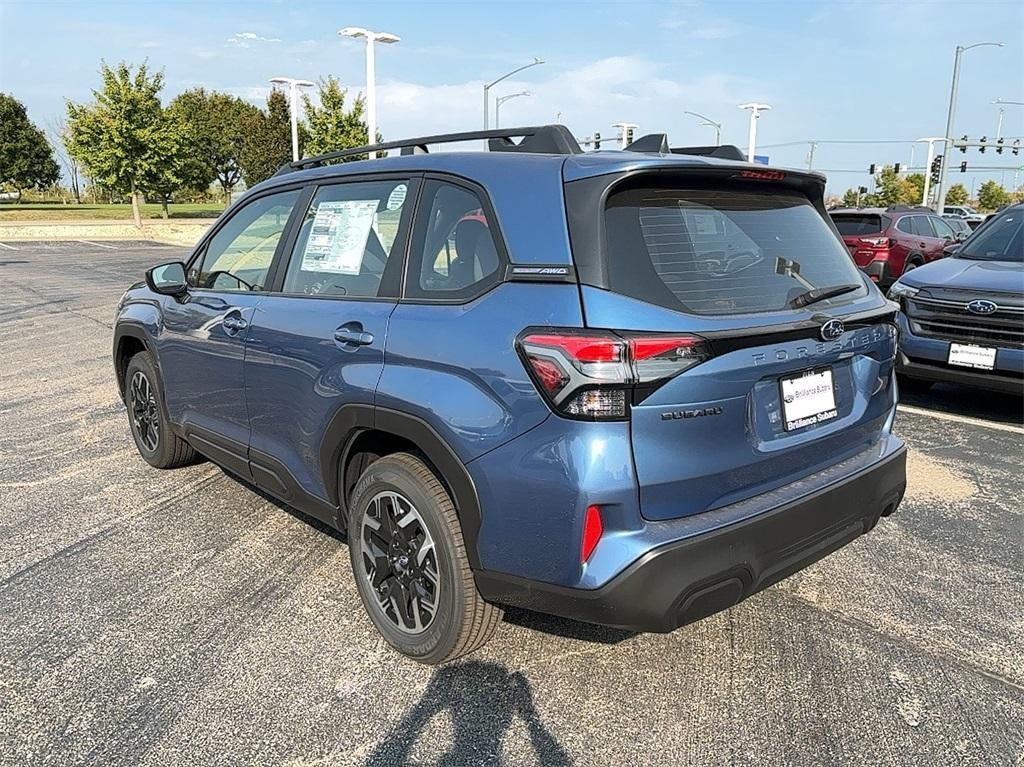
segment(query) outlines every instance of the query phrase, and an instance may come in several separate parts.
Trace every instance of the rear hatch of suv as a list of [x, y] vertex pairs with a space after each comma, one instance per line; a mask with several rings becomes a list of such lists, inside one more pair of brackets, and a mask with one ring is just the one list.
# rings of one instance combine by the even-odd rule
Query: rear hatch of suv
[[588, 332], [623, 339], [627, 408], [643, 516], [652, 520], [677, 518], [725, 506], [789, 484], [872, 447], [888, 429], [894, 401], [892, 368], [896, 341], [892, 307], [858, 272], [824, 217], [822, 179], [816, 175], [710, 167], [703, 170], [671, 170], [569, 181], [566, 185], [567, 212]]
[[858, 267], [865, 268], [882, 253], [887, 253], [889, 245], [889, 238], [883, 234], [891, 224], [891, 218], [878, 213], [864, 212], [837, 212], [831, 214], [831, 218], [841, 235], [844, 243]]

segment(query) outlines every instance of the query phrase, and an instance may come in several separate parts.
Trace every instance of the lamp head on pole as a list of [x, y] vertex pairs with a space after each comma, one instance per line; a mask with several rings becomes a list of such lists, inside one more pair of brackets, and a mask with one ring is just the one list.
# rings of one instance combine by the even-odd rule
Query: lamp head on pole
[[338, 30], [338, 36], [345, 36], [355, 38], [365, 38], [371, 42], [378, 42], [388, 44], [399, 42], [401, 38], [394, 34], [383, 32], [374, 32], [361, 27], [346, 27]]

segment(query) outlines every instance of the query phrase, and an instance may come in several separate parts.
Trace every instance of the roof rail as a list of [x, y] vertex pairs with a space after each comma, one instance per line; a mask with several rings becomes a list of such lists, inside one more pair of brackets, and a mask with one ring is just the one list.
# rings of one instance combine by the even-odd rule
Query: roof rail
[[673, 147], [670, 149], [671, 153], [675, 154], [716, 157], [720, 159], [746, 161], [747, 157], [743, 154], [739, 148], [733, 145], [718, 145], [716, 146], [680, 147]]
[[[583, 151], [566, 126], [558, 125], [537, 126], [475, 131], [433, 135], [380, 143], [342, 150], [302, 159], [282, 166], [275, 175], [280, 175], [294, 171], [321, 166], [331, 161], [393, 149], [400, 149], [403, 155], [428, 153], [428, 145], [487, 139], [489, 151], [542, 153], [551, 154], [576, 154]], [[514, 143], [511, 138], [521, 138], [520, 143]]]
[[885, 211], [892, 212], [926, 211], [931, 213], [935, 212], [932, 209], [926, 206], [918, 205], [894, 204], [887, 207]]

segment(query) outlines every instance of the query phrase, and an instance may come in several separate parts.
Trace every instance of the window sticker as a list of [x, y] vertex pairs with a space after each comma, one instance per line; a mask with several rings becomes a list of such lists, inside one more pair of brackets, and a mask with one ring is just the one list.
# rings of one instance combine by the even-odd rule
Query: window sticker
[[301, 267], [302, 271], [312, 271], [356, 275], [360, 273], [370, 229], [374, 222], [379, 200], [324, 201], [318, 204], [310, 235], [303, 253]]
[[407, 185], [403, 183], [395, 187], [389, 196], [386, 205], [386, 209], [389, 211], [394, 211], [400, 209], [404, 203], [407, 193]]

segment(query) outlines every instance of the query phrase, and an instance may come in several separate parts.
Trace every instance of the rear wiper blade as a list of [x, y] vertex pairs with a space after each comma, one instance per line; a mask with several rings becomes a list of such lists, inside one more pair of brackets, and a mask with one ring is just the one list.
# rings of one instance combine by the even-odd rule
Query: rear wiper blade
[[815, 288], [807, 291], [793, 298], [789, 303], [789, 307], [796, 308], [803, 307], [818, 302], [854, 291], [862, 287], [862, 284], [846, 284], [837, 286], [829, 287]]

